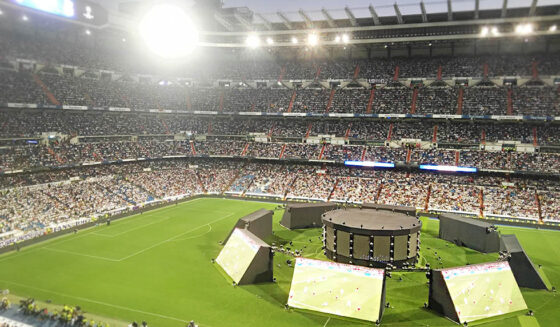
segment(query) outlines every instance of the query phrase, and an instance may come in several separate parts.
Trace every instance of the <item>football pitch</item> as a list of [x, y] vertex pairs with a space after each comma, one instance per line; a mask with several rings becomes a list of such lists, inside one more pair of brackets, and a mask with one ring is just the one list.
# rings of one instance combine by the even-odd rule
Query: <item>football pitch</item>
[[[274, 272], [277, 282], [264, 284], [233, 287], [230, 281], [211, 259], [217, 257], [223, 246], [218, 243], [227, 236], [237, 219], [261, 208], [274, 209], [276, 204], [224, 199], [201, 198], [147, 212], [112, 222], [110, 226], [102, 225], [50, 240], [0, 256], [0, 289], [8, 289], [14, 294], [60, 304], [78, 305], [88, 312], [125, 321], [147, 321], [150, 326], [184, 326], [186, 321], [195, 320], [201, 327], [241, 326], [360, 326], [361, 322], [297, 310], [285, 310], [293, 271], [285, 262], [292, 257], [277, 253], [274, 259]], [[387, 279], [387, 300], [392, 305], [383, 315], [382, 326], [454, 326], [452, 322], [422, 307], [428, 298], [427, 280], [423, 272], [400, 272]], [[436, 268], [494, 261], [498, 254], [482, 254], [438, 239], [438, 220], [423, 219], [421, 260]], [[499, 230], [505, 234], [514, 232], [536, 265], [542, 264], [544, 273], [552, 285], [560, 284], [560, 232], [499, 226]], [[535, 317], [513, 316], [503, 319], [486, 322], [485, 326], [555, 326], [560, 318], [560, 300], [557, 293], [522, 289], [522, 293], [529, 308], [535, 312]], [[277, 209], [274, 216], [274, 236], [266, 241], [302, 250], [305, 257], [323, 259], [320, 227], [316, 229], [290, 231], [278, 224], [283, 212]]]

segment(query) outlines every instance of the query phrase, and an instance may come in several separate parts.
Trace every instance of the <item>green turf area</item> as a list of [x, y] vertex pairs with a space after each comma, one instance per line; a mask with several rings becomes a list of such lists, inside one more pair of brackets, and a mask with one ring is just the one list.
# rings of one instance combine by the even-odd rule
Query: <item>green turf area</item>
[[[293, 271], [285, 262], [291, 258], [281, 254], [275, 255], [274, 272], [277, 283], [233, 287], [210, 259], [215, 258], [223, 247], [218, 243], [226, 237], [238, 218], [261, 208], [272, 209], [277, 205], [263, 203], [221, 199], [198, 199], [113, 222], [110, 226], [100, 226], [24, 248], [19, 252], [0, 256], [0, 289], [8, 288], [15, 294], [59, 303], [80, 305], [86, 311], [127, 321], [148, 321], [151, 326], [184, 326], [184, 322], [193, 319], [203, 327], [238, 326], [359, 326], [357, 322], [326, 315], [285, 309]], [[384, 312], [383, 326], [454, 326], [450, 321], [422, 308], [428, 297], [427, 279], [423, 273], [392, 273], [392, 278], [387, 280], [387, 299], [393, 306]], [[438, 221], [423, 218], [422, 249], [422, 262], [429, 262], [434, 267], [450, 267], [496, 260], [497, 254], [483, 254], [437, 239]], [[552, 285], [560, 285], [560, 237], [558, 232], [506, 227], [500, 227], [501, 233], [514, 233], [536, 264], [542, 264], [544, 272]], [[521, 289], [529, 308], [535, 310], [535, 317], [511, 317], [484, 324], [488, 326], [555, 326], [559, 317], [560, 300], [555, 293]], [[321, 250], [321, 228], [291, 231], [279, 226], [282, 211], [275, 211], [274, 234], [268, 241], [303, 250], [303, 256], [325, 260]]]

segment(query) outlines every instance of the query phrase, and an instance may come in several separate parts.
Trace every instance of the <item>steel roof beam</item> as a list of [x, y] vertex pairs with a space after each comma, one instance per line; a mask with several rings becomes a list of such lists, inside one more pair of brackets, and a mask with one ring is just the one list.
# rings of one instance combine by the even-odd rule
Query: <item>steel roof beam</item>
[[453, 19], [453, 14], [451, 0], [447, 0], [448, 16], [448, 21], [452, 21]]
[[293, 29], [293, 26], [291, 21], [286, 17], [284, 13], [280, 12], [277, 12], [277, 14], [281, 19], [284, 25], [289, 29]]
[[234, 16], [238, 22], [242, 24], [247, 30], [253, 30], [253, 27], [251, 23], [249, 22], [243, 17], [237, 13], [234, 13]]
[[423, 0], [422, 2], [421, 0], [420, 4], [422, 19], [423, 23], [427, 23], [428, 21], [427, 14]]
[[321, 11], [323, 15], [327, 21], [328, 25], [332, 28], [336, 28], [337, 26], [332, 17], [328, 12], [327, 10], [323, 8]]
[[368, 7], [374, 23], [376, 25], [381, 25], [379, 18], [379, 17], [373, 6], [373, 5], [370, 4], [369, 7]]
[[268, 30], [272, 30], [273, 28], [272, 29], [272, 24], [262, 15], [258, 13], [256, 15], [262, 20], [264, 25]]
[[531, 6], [529, 12], [529, 16], [533, 16], [535, 15], [537, 6], [538, 0], [533, 0], [531, 4]]
[[405, 23], [404, 22], [403, 18], [397, 3], [394, 3], [394, 8], [398, 23], [401, 24]]
[[305, 22], [308, 28], [313, 28], [314, 25], [313, 22], [305, 12], [301, 9], [298, 12], [299, 14]]
[[508, 0], [503, 0], [503, 3], [501, 13], [501, 18], [506, 18], [507, 14], [507, 11], [508, 7], [507, 9]]
[[217, 13], [215, 13], [214, 16], [215, 19], [225, 28], [229, 31], [233, 31], [235, 30], [232, 24], [224, 18], [224, 17]]
[[479, 19], [479, 14], [480, 0], [475, 0], [475, 6], [474, 15], [474, 19]]
[[352, 26], [354, 26], [354, 27], [358, 26], [357, 21], [354, 15], [351, 10], [347, 5], [344, 9]]

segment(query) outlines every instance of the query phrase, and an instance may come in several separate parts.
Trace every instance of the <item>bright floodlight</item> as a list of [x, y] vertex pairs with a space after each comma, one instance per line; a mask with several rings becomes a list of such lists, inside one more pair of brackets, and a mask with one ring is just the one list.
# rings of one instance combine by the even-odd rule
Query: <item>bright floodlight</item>
[[492, 35], [497, 36], [500, 34], [500, 33], [497, 27], [492, 27], [491, 31]]
[[315, 34], [313, 33], [308, 35], [307, 43], [311, 46], [316, 46], [318, 44], [319, 40], [318, 36]]
[[266, 40], [267, 44], [270, 45], [274, 44], [274, 40], [272, 38], [268, 37]]
[[555, 32], [557, 29], [557, 25], [552, 25], [551, 27], [550, 25], [549, 31], [551, 32]]
[[480, 35], [484, 37], [485, 36], [487, 36], [489, 32], [489, 28], [485, 26], [485, 27], [482, 28], [480, 34]]
[[190, 53], [198, 43], [198, 32], [190, 19], [186, 14], [182, 8], [174, 5], [165, 4], [155, 6], [149, 10], [140, 22], [139, 29], [140, 34], [149, 48], [158, 55], [165, 58], [176, 58], [184, 56]]
[[340, 43], [341, 39], [341, 37], [337, 35], [335, 38], [335, 42], [338, 43]]
[[293, 44], [297, 44], [298, 43], [298, 39], [296, 37], [292, 37], [291, 39], [291, 43]]
[[258, 37], [258, 36], [252, 34], [247, 37], [246, 42], [247, 46], [254, 49], [255, 48], [257, 48], [260, 44], [260, 40]]
[[343, 33], [342, 38], [343, 43], [348, 43], [349, 41], [349, 36], [348, 34], [344, 34]]
[[28, 21], [29, 18], [27, 17], [29, 16], [23, 15], [22, 18], [23, 21]]
[[91, 31], [88, 29], [86, 29], [85, 32], [86, 35], [91, 35]]
[[528, 23], [526, 24], [521, 24], [517, 25], [515, 30], [516, 32], [517, 33], [521, 35], [525, 35], [529, 34], [533, 32], [533, 25]]

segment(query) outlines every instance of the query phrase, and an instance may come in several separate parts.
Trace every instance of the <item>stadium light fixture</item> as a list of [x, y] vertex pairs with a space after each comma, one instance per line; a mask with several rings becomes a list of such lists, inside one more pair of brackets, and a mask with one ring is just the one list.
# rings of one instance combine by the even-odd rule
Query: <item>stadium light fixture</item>
[[532, 24], [528, 23], [526, 24], [518, 24], [515, 29], [515, 32], [518, 34], [523, 35], [527, 35], [532, 33], [534, 28]]
[[270, 37], [269, 36], [266, 40], [267, 44], [270, 45], [274, 44], [274, 40]]
[[122, 38], [122, 42], [126, 42], [127, 41], [126, 38]]
[[549, 27], [549, 32], [555, 32], [557, 29], [557, 25], [553, 25]]
[[91, 36], [91, 31], [88, 29], [86, 29], [85, 32], [85, 34], [89, 36], [90, 34]]
[[312, 33], [308, 35], [307, 42], [309, 46], [316, 46], [319, 42], [319, 38], [317, 34], [313, 33]]
[[499, 30], [495, 25], [493, 28], [492, 26], [491, 32], [493, 36], [499, 36], [500, 34]]
[[334, 41], [337, 43], [340, 43], [341, 41], [341, 37], [338, 35], [336, 36]]
[[0, 11], [0, 15], [3, 15], [3, 11], [1, 9]]
[[152, 7], [140, 20], [139, 29], [140, 34], [147, 46], [156, 54], [161, 57], [169, 59], [183, 57], [192, 52], [198, 43], [198, 32], [191, 20], [182, 8], [178, 6], [170, 4], [163, 4]]
[[481, 37], [485, 37], [487, 36], [489, 32], [489, 28], [487, 26], [483, 26], [485, 27], [482, 27], [480, 34]]
[[350, 38], [348, 34], [343, 34], [342, 37], [342, 42], [346, 44], [348, 43]]
[[298, 43], [298, 39], [296, 37], [292, 37], [291, 39], [291, 43], [293, 44], [297, 44]]
[[253, 34], [251, 34], [247, 37], [246, 41], [246, 45], [250, 48], [254, 49], [260, 46], [260, 40], [257, 35]]
[[22, 18], [23, 21], [28, 21], [29, 19], [27, 15], [23, 15]]

